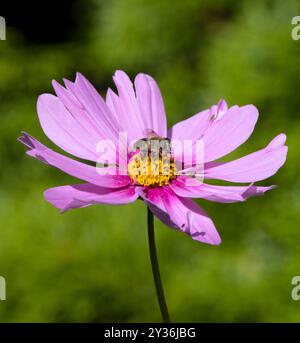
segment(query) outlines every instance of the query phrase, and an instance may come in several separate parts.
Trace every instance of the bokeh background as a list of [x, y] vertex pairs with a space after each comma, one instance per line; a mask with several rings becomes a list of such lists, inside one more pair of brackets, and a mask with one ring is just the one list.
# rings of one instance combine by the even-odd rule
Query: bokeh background
[[54, 0], [37, 4], [32, 1], [15, 4], [1, 4], [1, 14], [7, 20], [7, 40], [0, 42], [0, 157], [1, 164], [0, 199], [0, 274], [7, 280], [7, 301], [0, 301], [0, 322], [141, 322], [160, 321], [148, 253], [145, 206], [140, 202], [122, 207], [98, 206], [72, 211], [62, 215], [42, 198], [46, 188], [78, 181], [25, 156], [23, 145], [15, 141], [23, 129], [54, 148], [41, 130], [36, 113], [36, 100], [39, 93], [52, 92], [51, 79], [73, 78], [78, 70], [89, 78], [104, 96], [107, 86], [113, 86], [111, 77], [116, 69], [124, 69], [131, 77], [141, 71], [151, 74], [158, 82], [163, 94], [170, 125], [215, 103], [224, 97], [230, 105], [254, 103], [260, 110], [260, 119], [251, 139], [230, 156], [234, 158], [263, 147], [279, 132], [287, 132], [289, 151], [287, 164], [265, 184], [278, 184], [278, 188], [261, 197], [237, 204], [220, 204], [198, 201], [213, 219], [223, 239], [220, 247], [202, 245], [156, 221], [156, 238], [161, 271], [172, 320], [183, 322], [298, 322], [300, 317], [300, 303], [291, 299], [291, 277], [300, 274], [300, 160], [299, 149], [300, 127], [300, 42], [291, 39], [291, 18], [300, 14], [299, 0], [276, 1], [174, 0], [113, 0], [109, 1], [77, 0], [66, 2]]

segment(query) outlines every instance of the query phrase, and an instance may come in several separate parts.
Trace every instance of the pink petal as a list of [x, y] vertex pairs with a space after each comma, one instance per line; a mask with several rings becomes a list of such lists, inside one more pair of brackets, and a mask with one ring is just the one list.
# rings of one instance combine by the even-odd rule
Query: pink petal
[[168, 137], [172, 140], [177, 140], [181, 141], [188, 140], [192, 140], [193, 142], [201, 138], [206, 129], [208, 128], [212, 114], [210, 109], [207, 109], [196, 114], [189, 118], [179, 122], [175, 124], [175, 125], [168, 129]]
[[[77, 107], [71, 96], [67, 97], [67, 93], [63, 98], [69, 109], [67, 109], [59, 98], [50, 94], [43, 94], [38, 98], [37, 109], [42, 128], [46, 135], [58, 146], [69, 153], [75, 156], [93, 161], [99, 161], [101, 157], [97, 150], [97, 145], [101, 139], [108, 139], [108, 137], [101, 136], [100, 131], [89, 119], [84, 111], [79, 107]], [[115, 146], [111, 141], [111, 145], [109, 153], [111, 160], [115, 159]], [[59, 85], [54, 83], [56, 89], [62, 98], [62, 89], [59, 89]], [[73, 110], [74, 115], [71, 114], [70, 109]]]
[[92, 85], [81, 73], [77, 73], [75, 83], [71, 82], [68, 80], [64, 80], [65, 84], [67, 88], [74, 96], [96, 124], [98, 128], [102, 129], [105, 134], [105, 138], [113, 140], [113, 142], [117, 143], [118, 139], [119, 128], [116, 121], [112, 115], [110, 110], [100, 95]]
[[[227, 110], [227, 105], [224, 100], [220, 100], [218, 105], [213, 106], [209, 109], [201, 112], [188, 119], [178, 123], [171, 128], [168, 132], [169, 136], [172, 140], [191, 140], [194, 147], [197, 140], [203, 140], [204, 144], [204, 161], [208, 162], [219, 158], [231, 152], [245, 142], [253, 132], [258, 116], [258, 111], [254, 106], [250, 105], [240, 107], [234, 106]], [[183, 152], [186, 154], [191, 154], [191, 160], [195, 161], [195, 152], [193, 150]]]
[[222, 98], [217, 105], [213, 105], [211, 108], [200, 112], [187, 119], [180, 122], [176, 124], [168, 130], [168, 136], [170, 139], [183, 141], [186, 140], [191, 140], [194, 142], [202, 138], [207, 129], [216, 121], [222, 118], [228, 109], [227, 102]]
[[258, 110], [252, 105], [245, 105], [247, 106], [239, 107], [235, 106], [230, 108], [220, 119], [216, 118], [215, 122], [203, 133], [204, 148], [204, 161], [206, 162], [215, 160], [230, 153], [242, 144], [249, 138], [253, 131], [258, 118]]
[[151, 189], [140, 191], [140, 195], [148, 205], [152, 212], [166, 224], [172, 228], [176, 229], [190, 235], [193, 239], [201, 242], [215, 245], [219, 245], [221, 241], [220, 237], [212, 221], [202, 209], [195, 203], [192, 200], [178, 197], [173, 191], [168, 188], [158, 188], [156, 189]]
[[224, 203], [228, 203], [240, 201], [244, 201], [250, 197], [255, 196], [263, 195], [267, 191], [272, 189], [276, 186], [261, 187], [252, 185], [246, 186], [222, 186], [199, 183], [199, 186], [192, 185], [179, 178], [170, 183], [170, 187], [177, 195], [181, 197], [196, 198], [201, 198], [212, 201]]
[[43, 145], [31, 136], [25, 133], [18, 139], [29, 148], [26, 153], [30, 156], [34, 157], [43, 162], [59, 169], [72, 176], [93, 184], [104, 187], [111, 188], [120, 188], [131, 184], [131, 180], [129, 176], [125, 175], [113, 175], [114, 171], [112, 168], [102, 168], [101, 171], [102, 171], [101, 175], [95, 166], [91, 166], [80, 162], [55, 152]]
[[[95, 115], [95, 112], [89, 113], [86, 109], [73, 94], [70, 90], [62, 86], [53, 79], [52, 84], [54, 89], [58, 97], [75, 120], [88, 131], [89, 134], [94, 143], [94, 147], [96, 141], [96, 145], [100, 139], [106, 139], [111, 138], [114, 142], [115, 136], [115, 128], [113, 132], [107, 127], [106, 122], [101, 115]], [[76, 89], [72, 83], [72, 82], [65, 80], [70, 85], [71, 89], [73, 86], [73, 91], [76, 92]], [[115, 121], [114, 124], [118, 127], [117, 123]], [[95, 88], [93, 92], [96, 92]], [[109, 111], [108, 107], [107, 109], [108, 113]], [[96, 114], [99, 112], [97, 110]], [[101, 98], [99, 94], [100, 100]]]
[[210, 179], [219, 179], [234, 182], [253, 182], [262, 180], [275, 174], [284, 163], [286, 159], [288, 149], [285, 143], [286, 137], [284, 134], [280, 134], [271, 141], [266, 148], [260, 150], [233, 161], [224, 163], [210, 163], [205, 168], [205, 178]]
[[77, 185], [70, 185], [57, 187], [46, 190], [44, 194], [45, 199], [57, 208], [64, 212], [71, 209], [89, 206], [96, 204], [100, 204], [121, 205], [133, 202], [138, 198], [138, 194], [135, 192], [135, 188], [131, 186], [126, 188], [118, 189], [99, 187], [92, 184], [79, 184]]
[[113, 78], [118, 91], [118, 95], [114, 93], [111, 89], [108, 90], [106, 98], [106, 102], [114, 116], [118, 118], [119, 124], [128, 135], [129, 141], [134, 141], [147, 136], [146, 130], [150, 130], [155, 132], [162, 137], [166, 137], [166, 119], [163, 101], [158, 87], [155, 81], [150, 76], [143, 74], [136, 75], [135, 84], [135, 90], [129, 77], [122, 71], [117, 71]]
[[161, 93], [159, 88], [156, 82], [153, 78], [148, 75], [140, 73], [136, 76], [135, 81], [136, 97], [137, 101], [141, 114], [144, 119], [144, 124], [146, 129], [150, 129], [162, 137], [166, 137], [167, 133], [167, 123], [164, 105]]
[[137, 140], [143, 137], [143, 132], [145, 128], [144, 118], [143, 118], [137, 103], [133, 85], [127, 74], [122, 71], [116, 71], [116, 72], [113, 78], [118, 91], [118, 96], [115, 100], [116, 112], [118, 113], [123, 117], [119, 119], [123, 122], [123, 127], [127, 132], [128, 136], [130, 140]]
[[[122, 107], [118, 96], [112, 89], [108, 88], [106, 96], [106, 103], [116, 121], [121, 129], [121, 131], [128, 131], [123, 127], [127, 125], [126, 124], [127, 120], [123, 120], [124, 116], [126, 117], [127, 115], [125, 111]], [[129, 128], [130, 130], [130, 125]]]
[[[43, 94], [38, 98], [37, 109], [42, 128], [46, 135], [57, 145], [74, 156], [95, 161], [97, 159], [96, 152], [96, 146], [92, 144], [91, 140], [85, 138], [88, 136], [87, 133], [78, 123], [66, 109], [58, 98], [50, 94]], [[82, 135], [85, 139], [81, 139]]]

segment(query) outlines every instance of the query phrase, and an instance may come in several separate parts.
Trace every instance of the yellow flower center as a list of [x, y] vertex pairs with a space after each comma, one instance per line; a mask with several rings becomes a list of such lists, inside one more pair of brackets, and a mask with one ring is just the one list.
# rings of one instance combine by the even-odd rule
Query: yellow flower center
[[131, 178], [135, 184], [143, 186], [154, 186], [159, 187], [170, 184], [168, 183], [177, 177], [177, 170], [175, 165], [174, 160], [170, 154], [163, 155], [161, 152], [156, 154], [151, 153], [147, 151], [140, 151], [132, 156], [128, 164], [128, 173]]

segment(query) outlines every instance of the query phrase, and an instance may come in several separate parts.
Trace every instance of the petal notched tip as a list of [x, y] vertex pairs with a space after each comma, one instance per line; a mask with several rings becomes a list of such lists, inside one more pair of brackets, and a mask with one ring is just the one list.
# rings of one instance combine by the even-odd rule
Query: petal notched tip
[[114, 76], [117, 77], [124, 77], [128, 78], [128, 76], [123, 70], [117, 69], [115, 72]]
[[26, 146], [29, 150], [29, 151], [35, 149], [42, 149], [43, 147], [44, 146], [37, 141], [30, 135], [27, 133], [23, 131], [21, 131], [22, 135], [18, 138], [18, 142], [19, 141]]
[[77, 71], [76, 73], [75, 80], [75, 84], [81, 84], [79, 83], [90, 85], [90, 83], [86, 77], [80, 72]]
[[72, 91], [72, 88], [74, 91], [74, 88], [73, 88], [75, 84], [75, 83], [65, 78], [63, 78], [63, 81], [65, 86], [68, 90]]
[[256, 186], [251, 183], [247, 189], [241, 194], [242, 198], [242, 201], [246, 201], [247, 200], [251, 197], [258, 196], [262, 196], [268, 191], [277, 188], [277, 185], [265, 186]]
[[63, 86], [57, 81], [54, 79], [51, 81], [52, 86], [54, 89], [56, 94], [61, 90], [65, 90]]
[[268, 144], [267, 149], [270, 150], [275, 150], [279, 148], [284, 146], [287, 138], [286, 134], [282, 133], [278, 135]]
[[116, 70], [114, 76], [113, 74], [113, 79], [116, 84], [120, 85], [124, 82], [132, 84], [132, 83], [129, 77], [124, 71], [120, 70]]
[[227, 112], [228, 108], [228, 106], [225, 100], [224, 99], [220, 99], [217, 105], [217, 112], [223, 113]]
[[26, 152], [26, 154], [37, 159], [43, 163], [48, 164], [49, 164], [45, 158], [40, 154], [38, 152], [45, 148], [44, 147], [44, 146], [37, 141], [31, 136], [25, 132], [22, 132], [22, 136], [21, 136], [17, 139], [28, 148]]
[[22, 131], [22, 135], [20, 137], [19, 136], [17, 140], [26, 146], [27, 148], [32, 149], [34, 148], [34, 146], [31, 140], [29, 135], [26, 133]]

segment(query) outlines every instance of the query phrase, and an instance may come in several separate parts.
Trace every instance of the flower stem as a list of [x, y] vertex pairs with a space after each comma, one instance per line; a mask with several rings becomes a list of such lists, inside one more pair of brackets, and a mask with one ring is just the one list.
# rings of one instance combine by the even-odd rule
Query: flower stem
[[158, 261], [157, 257], [155, 241], [154, 230], [154, 222], [153, 215], [149, 208], [147, 208], [148, 235], [149, 247], [151, 261], [152, 269], [153, 276], [155, 284], [157, 296], [163, 321], [165, 323], [170, 323], [170, 320], [167, 306], [162, 285], [159, 269]]

